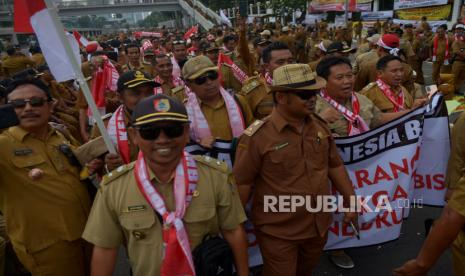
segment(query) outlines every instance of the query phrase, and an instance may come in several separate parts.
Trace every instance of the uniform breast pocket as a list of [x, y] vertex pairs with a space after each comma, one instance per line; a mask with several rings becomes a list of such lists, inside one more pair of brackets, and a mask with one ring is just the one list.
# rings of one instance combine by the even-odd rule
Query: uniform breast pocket
[[215, 207], [211, 206], [197, 206], [192, 205], [188, 209], [183, 219], [186, 228], [189, 236], [190, 241], [193, 246], [194, 247], [200, 243], [204, 237], [208, 234], [215, 234], [219, 231], [219, 227], [216, 221], [216, 211]]
[[14, 156], [11, 160], [14, 166], [18, 167], [16, 168], [26, 169], [31, 170], [29, 169], [37, 168], [44, 165], [45, 164], [45, 160], [42, 156], [38, 155], [28, 155], [26, 156]]
[[311, 163], [313, 167], [317, 169], [321, 169], [327, 167], [328, 163], [329, 150], [330, 140], [329, 136], [325, 136], [327, 137], [317, 138], [311, 138], [310, 142], [312, 151], [309, 155], [309, 157], [312, 161]]
[[126, 233], [126, 236], [129, 247], [132, 248], [137, 247], [137, 245], [148, 244], [153, 244], [157, 242], [162, 240], [161, 227], [154, 213], [150, 212], [145, 213], [123, 214], [120, 218], [120, 222]]

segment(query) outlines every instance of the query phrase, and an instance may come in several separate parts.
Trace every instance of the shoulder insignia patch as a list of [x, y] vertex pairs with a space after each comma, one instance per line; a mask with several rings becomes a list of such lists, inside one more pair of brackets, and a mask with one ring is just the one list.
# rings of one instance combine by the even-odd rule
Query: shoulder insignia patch
[[182, 91], [184, 91], [184, 87], [182, 86], [178, 86], [172, 89], [171, 90], [172, 94], [176, 94]]
[[103, 176], [102, 180], [101, 185], [107, 185], [111, 183], [116, 179], [130, 171], [134, 166], [136, 162], [132, 162], [132, 163], [124, 165], [121, 166], [107, 174]]
[[209, 156], [199, 155], [195, 155], [193, 156], [196, 161], [206, 165], [210, 167], [225, 173], [229, 172], [229, 170], [228, 166], [225, 162], [221, 161], [218, 160]]
[[377, 85], [377, 83], [376, 82], [372, 82], [370, 83], [363, 88], [360, 92], [361, 93], [365, 92], [371, 89]]
[[261, 127], [264, 123], [265, 122], [261, 120], [257, 120], [251, 124], [244, 132], [245, 135], [250, 136], [254, 135]]
[[257, 77], [251, 77], [242, 88], [241, 90], [242, 94], [248, 95], [246, 94], [248, 94], [256, 88], [260, 86], [261, 84]]

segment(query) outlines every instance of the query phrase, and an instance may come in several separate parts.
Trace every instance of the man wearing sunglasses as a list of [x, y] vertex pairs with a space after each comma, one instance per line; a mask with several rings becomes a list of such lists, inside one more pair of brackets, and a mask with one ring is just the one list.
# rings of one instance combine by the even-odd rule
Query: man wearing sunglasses
[[186, 63], [182, 71], [183, 77], [191, 91], [188, 96], [186, 106], [191, 121], [190, 134], [192, 141], [202, 146], [205, 154], [209, 152], [214, 156], [212, 149], [217, 150], [217, 146], [224, 150], [225, 157], [221, 159], [231, 164], [231, 160], [229, 156], [233, 150], [231, 142], [235, 138], [239, 137], [247, 126], [253, 121], [253, 117], [249, 107], [241, 95], [230, 95], [219, 83], [218, 67], [213, 64], [206, 56], [199, 56], [191, 59]]
[[293, 63], [295, 62], [291, 51], [287, 45], [281, 42], [274, 42], [262, 50], [262, 57], [266, 73], [262, 76], [252, 76], [246, 80], [239, 94], [243, 96], [247, 101], [256, 119], [261, 119], [269, 115], [273, 107], [273, 102], [271, 90], [268, 88], [272, 83], [272, 77], [274, 70], [282, 66]]
[[[20, 124], [9, 128], [0, 135], [0, 198], [0, 212], [6, 217], [7, 231], [14, 249], [21, 263], [34, 275], [87, 275], [89, 256], [86, 252], [87, 243], [80, 238], [86, 222], [91, 203], [86, 187], [80, 180], [80, 170], [72, 165], [62, 148], [74, 148], [64, 136], [49, 125], [53, 107], [51, 95], [46, 85], [37, 79], [25, 79], [14, 81], [7, 89], [7, 100], [13, 107]], [[93, 160], [88, 167], [90, 174], [104, 163]]]
[[[296, 207], [295, 211], [281, 210], [275, 205], [277, 212], [265, 210], [266, 196], [288, 196], [293, 195], [312, 196], [312, 202], [319, 196], [330, 195], [329, 179], [344, 198], [344, 204], [348, 203], [350, 196], [354, 196], [354, 190], [329, 130], [324, 120], [314, 114], [317, 94], [326, 84], [325, 80], [315, 75], [307, 64], [289, 64], [274, 70], [272, 92], [275, 105], [269, 117], [255, 122], [246, 130], [239, 140], [233, 172], [236, 178], [241, 199], [243, 206], [248, 202], [253, 191], [251, 220], [255, 228], [264, 263], [263, 275], [311, 275], [313, 269], [316, 265], [327, 238], [327, 231], [332, 219], [332, 213], [322, 211], [315, 213], [308, 212], [304, 206]], [[357, 213], [345, 213], [344, 218], [345, 223], [353, 222], [357, 226]]]
[[[131, 115], [137, 103], [143, 99], [153, 95], [154, 88], [161, 85], [153, 80], [148, 75], [140, 71], [129, 71], [120, 76], [117, 83], [119, 98], [122, 104], [118, 107], [114, 113], [106, 115], [104, 119], [108, 133], [118, 152], [117, 154], [107, 154], [105, 157], [106, 170], [111, 171], [124, 164], [128, 164], [137, 158], [138, 147], [134, 144], [133, 137], [127, 133], [127, 127], [129, 124]], [[101, 135], [96, 126], [94, 126], [90, 137], [95, 138]]]
[[[92, 275], [112, 275], [119, 246], [125, 242], [132, 266], [133, 276], [152, 275], [194, 275], [191, 252], [207, 234], [214, 235], [221, 233], [232, 249], [235, 264], [238, 275], [248, 275], [247, 243], [242, 224], [246, 218], [229, 170], [226, 164], [209, 157], [193, 156], [183, 150], [189, 140], [189, 122], [186, 109], [182, 104], [164, 94], [158, 94], [140, 101], [134, 110], [132, 117], [130, 132], [140, 150], [137, 160], [106, 176], [101, 184], [101, 189], [94, 203], [83, 237], [94, 245], [92, 261]], [[168, 240], [169, 235], [174, 238]]]

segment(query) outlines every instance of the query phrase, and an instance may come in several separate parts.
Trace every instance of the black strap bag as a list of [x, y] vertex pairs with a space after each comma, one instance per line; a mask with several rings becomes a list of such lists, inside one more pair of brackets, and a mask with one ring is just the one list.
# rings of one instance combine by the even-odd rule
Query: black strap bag
[[233, 256], [232, 251], [228, 243], [222, 238], [218, 236], [205, 236], [201, 244], [196, 247], [193, 252], [193, 258], [196, 274], [200, 276], [229, 276], [233, 275]]

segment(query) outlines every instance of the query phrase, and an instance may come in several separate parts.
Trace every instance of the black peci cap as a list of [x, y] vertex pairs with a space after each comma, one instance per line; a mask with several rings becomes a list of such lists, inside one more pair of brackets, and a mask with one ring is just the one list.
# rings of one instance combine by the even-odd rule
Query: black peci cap
[[183, 104], [177, 101], [170, 97], [163, 94], [157, 94], [144, 99], [139, 102], [134, 109], [132, 116], [132, 120], [131, 125], [135, 127], [152, 123], [159, 122], [169, 122], [188, 123], [189, 121], [186, 109]]
[[120, 93], [125, 89], [130, 89], [139, 86], [139, 85], [148, 84], [155, 88], [155, 87], [159, 87], [162, 86], [158, 83], [152, 80], [149, 75], [141, 71], [129, 71], [124, 73], [119, 77], [119, 78], [117, 82], [117, 89]]

